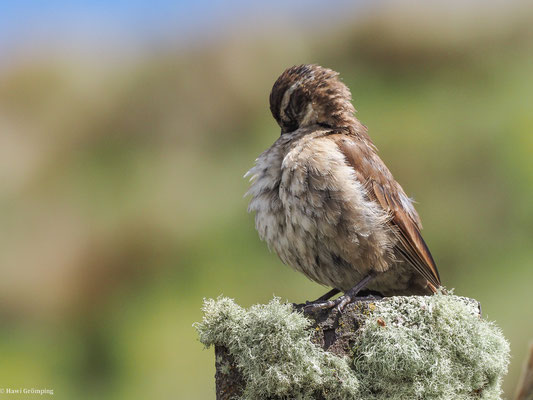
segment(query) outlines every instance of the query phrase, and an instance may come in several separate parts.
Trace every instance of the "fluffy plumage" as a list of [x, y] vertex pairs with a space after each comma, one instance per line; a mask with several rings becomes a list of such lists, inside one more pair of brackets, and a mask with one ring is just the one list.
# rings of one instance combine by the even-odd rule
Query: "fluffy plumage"
[[431, 294], [441, 283], [434, 261], [420, 233], [421, 223], [412, 203], [380, 158], [364, 127], [355, 117], [349, 89], [339, 80], [337, 72], [314, 65], [304, 65], [287, 69], [275, 83], [270, 96], [270, 108], [283, 133], [277, 141], [256, 160], [256, 165], [248, 172], [253, 182], [247, 194], [251, 195], [249, 210], [256, 213], [256, 227], [260, 236], [279, 256], [284, 263], [303, 273], [316, 282], [345, 291], [351, 288], [371, 272], [377, 274], [367, 287], [384, 295]]

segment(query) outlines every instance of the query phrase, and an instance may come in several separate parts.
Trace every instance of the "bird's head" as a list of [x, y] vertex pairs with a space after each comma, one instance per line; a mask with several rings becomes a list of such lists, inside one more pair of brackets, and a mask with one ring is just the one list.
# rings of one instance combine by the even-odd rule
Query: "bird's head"
[[354, 116], [355, 110], [351, 102], [351, 94], [348, 88], [339, 80], [337, 72], [317, 65], [299, 65], [285, 70], [275, 83], [270, 94], [270, 108], [273, 115], [280, 126], [283, 134], [294, 131], [298, 129], [316, 124], [333, 128], [341, 127], [350, 125], [357, 121]]

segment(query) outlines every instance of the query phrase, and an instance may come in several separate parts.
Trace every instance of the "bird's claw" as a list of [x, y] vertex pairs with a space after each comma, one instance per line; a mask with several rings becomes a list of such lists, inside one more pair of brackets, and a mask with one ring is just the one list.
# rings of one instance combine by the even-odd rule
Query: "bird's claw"
[[303, 309], [307, 312], [312, 312], [320, 310], [328, 309], [336, 307], [339, 312], [342, 312], [346, 305], [352, 302], [352, 298], [347, 295], [343, 295], [336, 299], [316, 303], [316, 302], [313, 303], [307, 302]]
[[367, 296], [350, 296], [349, 294], [345, 294], [337, 298], [337, 299], [320, 302], [311, 302], [307, 301], [304, 307], [304, 312], [315, 312], [321, 310], [334, 308], [335, 307], [339, 313], [342, 313], [347, 305], [359, 301], [372, 301], [379, 300], [383, 297], [371, 294]]

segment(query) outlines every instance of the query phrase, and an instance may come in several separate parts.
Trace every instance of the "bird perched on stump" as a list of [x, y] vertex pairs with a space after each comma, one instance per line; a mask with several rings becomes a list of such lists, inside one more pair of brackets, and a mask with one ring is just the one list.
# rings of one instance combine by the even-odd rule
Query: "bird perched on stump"
[[[281, 130], [281, 134], [274, 144], [257, 158], [255, 166], [247, 173], [251, 178], [249, 211], [255, 212], [255, 225], [260, 237], [275, 251], [283, 262], [319, 283], [334, 288], [320, 299], [318, 307], [343, 307], [354, 299], [363, 288], [378, 292], [384, 296], [433, 294], [440, 285], [439, 274], [432, 256], [421, 235], [421, 222], [412, 202], [380, 158], [364, 126], [356, 119], [349, 89], [339, 80], [337, 72], [317, 65], [302, 65], [289, 68], [276, 80], [270, 95], [270, 109]], [[345, 294], [334, 301], [328, 299], [341, 290]]]

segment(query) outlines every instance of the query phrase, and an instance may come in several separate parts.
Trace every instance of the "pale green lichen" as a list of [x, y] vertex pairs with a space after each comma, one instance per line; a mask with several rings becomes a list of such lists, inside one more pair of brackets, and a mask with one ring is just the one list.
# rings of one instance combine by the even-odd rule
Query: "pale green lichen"
[[460, 297], [439, 294], [431, 297], [394, 297], [376, 304], [376, 309], [366, 322], [359, 337], [354, 361], [355, 373], [360, 379], [361, 397], [371, 399], [500, 399], [501, 381], [506, 372], [509, 359], [509, 345], [497, 327], [479, 317], [476, 304], [469, 303]]
[[271, 398], [309, 399], [321, 394], [324, 399], [351, 399], [358, 390], [358, 382], [351, 368], [349, 359], [341, 358], [325, 352], [310, 342], [310, 321], [298, 313], [293, 312], [291, 304], [280, 304], [279, 299], [274, 299], [267, 305], [255, 305], [246, 311], [228, 298], [220, 298], [216, 300], [206, 300], [204, 306], [204, 318], [201, 323], [195, 324], [200, 336], [200, 341], [206, 345], [219, 344], [226, 346], [234, 358], [247, 383], [241, 399], [253, 400]]
[[196, 324], [202, 343], [208, 346], [215, 344], [224, 345], [233, 356], [246, 382], [246, 387], [240, 399], [264, 399], [268, 398], [309, 399], [315, 398], [338, 399], [499, 399], [501, 380], [506, 371], [509, 357], [509, 346], [499, 329], [479, 317], [474, 306], [455, 296], [438, 294], [430, 297], [395, 297], [376, 303], [358, 334], [352, 358], [336, 356], [311, 343], [310, 321], [301, 314], [293, 311], [292, 307], [275, 299], [266, 305], [254, 305], [247, 311], [227, 298], [205, 301], [203, 322]]

